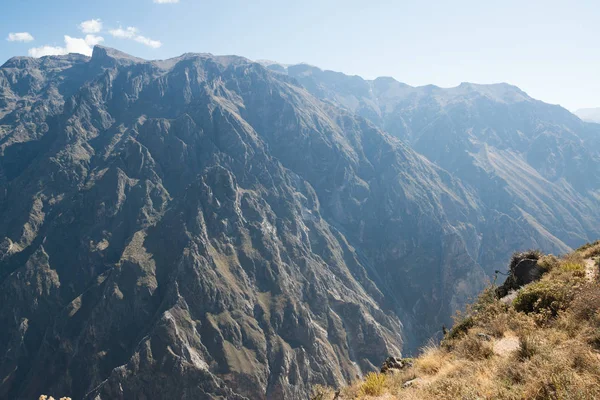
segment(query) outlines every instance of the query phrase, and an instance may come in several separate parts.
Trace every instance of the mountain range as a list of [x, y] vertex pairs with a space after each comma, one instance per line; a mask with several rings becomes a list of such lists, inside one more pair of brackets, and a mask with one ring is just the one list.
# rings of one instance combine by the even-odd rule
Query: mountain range
[[387, 355], [415, 352], [481, 290], [512, 251], [533, 247], [561, 254], [600, 235], [600, 125], [586, 123], [564, 109], [535, 100], [514, 86], [461, 84], [458, 88], [412, 87], [386, 77], [370, 81], [305, 65], [264, 65], [242, 57], [187, 54], [170, 60], [148, 61], [97, 45], [91, 57], [76, 55], [9, 59], [0, 71], [0, 397], [30, 398], [46, 392], [92, 399], [158, 398], [301, 399], [316, 384], [339, 386], [375, 368]]
[[[481, 85], [464, 83], [454, 88], [444, 89], [434, 86], [412, 87], [389, 78], [381, 78], [371, 81], [302, 64], [288, 67], [268, 66], [273, 69], [294, 77], [315, 96], [362, 116], [406, 143], [433, 163], [449, 172], [475, 191], [485, 207], [485, 219], [503, 219], [489, 235], [497, 235], [493, 242], [516, 239], [511, 245], [542, 248], [551, 252], [562, 253], [599, 234], [597, 226], [600, 179], [600, 153], [598, 149], [600, 126], [584, 122], [563, 108], [533, 99], [516, 87], [506, 84]], [[502, 268], [492, 250], [484, 247], [477, 260], [490, 271]], [[498, 232], [507, 222], [511, 227], [511, 235]]]

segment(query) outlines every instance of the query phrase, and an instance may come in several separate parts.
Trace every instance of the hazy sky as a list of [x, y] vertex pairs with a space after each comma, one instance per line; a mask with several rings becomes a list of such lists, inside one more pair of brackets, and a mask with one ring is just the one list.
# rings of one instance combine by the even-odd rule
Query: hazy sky
[[269, 59], [284, 63], [306, 62], [320, 67], [371, 78], [387, 75], [412, 85], [434, 84], [444, 87], [455, 86], [464, 81], [480, 83], [507, 82], [518, 86], [536, 98], [572, 109], [600, 106], [600, 5], [599, 1], [507, 0], [496, 2], [477, 0], [433, 1], [369, 0], [358, 1], [308, 0], [299, 1], [271, 0], [104, 0], [98, 1], [64, 0], [2, 0], [0, 19], [0, 64], [15, 55], [39, 55], [71, 51], [87, 53], [96, 42], [145, 58], [168, 58], [186, 52], [210, 52], [216, 54], [237, 54], [253, 59]]

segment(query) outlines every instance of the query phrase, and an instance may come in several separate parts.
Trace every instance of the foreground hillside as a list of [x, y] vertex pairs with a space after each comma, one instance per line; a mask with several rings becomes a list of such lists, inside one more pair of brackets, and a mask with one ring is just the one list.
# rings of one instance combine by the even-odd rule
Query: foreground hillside
[[[542, 256], [533, 252], [515, 255], [513, 267], [524, 259], [536, 259], [537, 268], [544, 273], [541, 279], [528, 284], [504, 297], [501, 290], [487, 289], [465, 315], [458, 317], [455, 326], [446, 334], [440, 346], [431, 345], [424, 348], [422, 354], [416, 358], [399, 360], [396, 368], [388, 369], [387, 373], [367, 375], [366, 379], [342, 390], [338, 395], [339, 399], [587, 399], [600, 399], [600, 280], [598, 276], [600, 247], [598, 242], [593, 245], [588, 245], [561, 259], [550, 256]], [[316, 387], [314, 399], [330, 399], [336, 396], [333, 391]]]

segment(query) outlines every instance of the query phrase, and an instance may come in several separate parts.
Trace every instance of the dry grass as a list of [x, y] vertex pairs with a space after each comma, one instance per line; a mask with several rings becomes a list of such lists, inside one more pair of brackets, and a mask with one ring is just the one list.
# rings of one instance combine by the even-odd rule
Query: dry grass
[[361, 393], [368, 396], [378, 396], [384, 393], [385, 389], [386, 379], [386, 375], [380, 373], [372, 372], [367, 374], [361, 386]]
[[[561, 259], [553, 257], [539, 257], [548, 272], [540, 281], [521, 288], [513, 304], [506, 304], [496, 299], [492, 289], [485, 291], [476, 303], [467, 310], [466, 314], [458, 318], [454, 327], [439, 346], [429, 345], [414, 361], [414, 367], [383, 377], [378, 373], [341, 391], [339, 399], [484, 399], [516, 400], [529, 399], [561, 399], [569, 400], [600, 399], [600, 285], [596, 282], [588, 282], [585, 277], [584, 260], [590, 254], [600, 254], [600, 241]], [[511, 337], [515, 346], [506, 353], [494, 353], [494, 344]], [[368, 392], [361, 389], [367, 385], [378, 388]]]
[[600, 256], [600, 241], [596, 241], [596, 242], [583, 246], [575, 252], [581, 255], [581, 257], [586, 258], [590, 258]]
[[430, 345], [424, 349], [422, 354], [415, 360], [415, 365], [417, 370], [422, 374], [429, 375], [437, 373], [443, 365], [447, 363], [450, 355], [447, 351], [435, 346]]

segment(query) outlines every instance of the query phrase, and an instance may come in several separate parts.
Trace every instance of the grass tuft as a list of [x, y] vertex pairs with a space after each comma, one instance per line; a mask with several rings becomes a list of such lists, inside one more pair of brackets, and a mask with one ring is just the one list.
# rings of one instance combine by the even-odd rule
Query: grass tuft
[[373, 396], [378, 396], [384, 393], [385, 386], [386, 382], [386, 375], [380, 373], [372, 372], [367, 374], [361, 387], [361, 392], [366, 395]]

